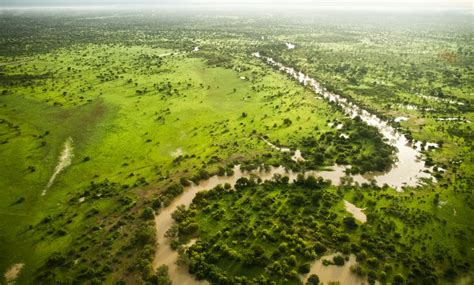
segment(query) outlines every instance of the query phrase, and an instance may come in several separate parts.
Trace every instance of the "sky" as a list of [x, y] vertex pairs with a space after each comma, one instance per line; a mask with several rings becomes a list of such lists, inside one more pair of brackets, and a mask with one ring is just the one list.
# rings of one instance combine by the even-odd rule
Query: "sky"
[[162, 0], [0, 0], [0, 6], [6, 7], [9, 6], [30, 6], [34, 7], [39, 6], [101, 6], [148, 5], [191, 5], [195, 6], [206, 5], [220, 6], [231, 5], [264, 5], [273, 6], [277, 5], [282, 6], [325, 6], [348, 7], [366, 6], [379, 7], [389, 7], [408, 8], [412, 7], [427, 8], [448, 8], [473, 10], [474, 0], [253, 0]]

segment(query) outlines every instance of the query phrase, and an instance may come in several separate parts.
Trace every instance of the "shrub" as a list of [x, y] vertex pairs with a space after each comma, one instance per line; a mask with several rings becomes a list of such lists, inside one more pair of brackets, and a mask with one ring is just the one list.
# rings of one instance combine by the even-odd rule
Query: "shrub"
[[185, 187], [189, 186], [191, 185], [190, 181], [186, 178], [185, 177], [181, 177], [180, 180], [180, 184]]
[[151, 284], [156, 285], [170, 285], [172, 284], [168, 274], [168, 267], [165, 265], [161, 265], [161, 266], [157, 268], [156, 273], [152, 276], [150, 280]]
[[161, 200], [157, 198], [155, 198], [154, 200], [153, 198], [151, 205], [152, 203], [152, 208], [155, 210], [159, 209], [160, 207], [161, 209]]
[[314, 274], [312, 274], [312, 276], [311, 274], [307, 280], [306, 285], [318, 285], [320, 281], [318, 275]]
[[144, 209], [141, 215], [141, 218], [146, 220], [150, 220], [154, 218], [154, 210], [150, 207], [148, 207]]
[[333, 258], [333, 261], [335, 265], [342, 266], [344, 265], [345, 261], [343, 257], [344, 256], [339, 255], [335, 255]]
[[327, 248], [322, 244], [320, 242], [316, 242], [315, 246], [314, 244], [314, 249], [316, 252], [316, 253], [320, 255], [324, 253], [325, 251], [326, 253]]
[[310, 265], [309, 263], [305, 263], [301, 265], [298, 268], [298, 272], [302, 274], [305, 274], [310, 272]]
[[138, 245], [154, 244], [155, 242], [155, 233], [153, 229], [149, 227], [145, 226], [141, 226], [137, 231], [135, 236], [133, 240], [133, 244]]
[[46, 264], [46, 266], [50, 268], [53, 267], [61, 266], [62, 265], [66, 262], [66, 258], [60, 254], [58, 253], [54, 253], [47, 259]]
[[393, 279], [393, 283], [391, 284], [398, 285], [404, 284], [404, 280], [405, 281], [403, 276], [400, 274], [396, 274], [398, 275], [395, 275]]
[[343, 221], [345, 225], [348, 229], [353, 230], [357, 228], [358, 226], [354, 217], [350, 216], [349, 217], [345, 217], [343, 220]]

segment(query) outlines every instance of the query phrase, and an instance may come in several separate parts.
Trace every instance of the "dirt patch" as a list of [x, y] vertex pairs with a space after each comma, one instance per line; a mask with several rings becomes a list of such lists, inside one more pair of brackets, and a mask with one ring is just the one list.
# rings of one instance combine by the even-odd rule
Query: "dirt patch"
[[357, 207], [353, 204], [345, 200], [344, 201], [344, 205], [347, 212], [351, 213], [354, 217], [354, 218], [363, 223], [364, 223], [368, 220], [367, 219], [366, 215], [362, 212], [364, 209], [361, 209]]
[[5, 276], [4, 274], [7, 283], [6, 284], [10, 285], [15, 284], [16, 278], [17, 280], [18, 275], [23, 267], [24, 267], [24, 263], [17, 263], [12, 266], [6, 271]]
[[45, 189], [43, 190], [42, 195], [46, 195], [47, 190], [51, 187], [55, 180], [58, 174], [66, 168], [71, 164], [73, 155], [72, 139], [71, 137], [66, 140], [66, 141], [62, 152], [59, 158], [59, 160], [54, 172], [49, 181]]
[[178, 157], [182, 155], [183, 153], [182, 149], [181, 148], [177, 148], [174, 152], [171, 152], [171, 156], [176, 157]]
[[351, 271], [351, 267], [357, 265], [357, 263], [355, 255], [350, 255], [348, 260], [346, 260], [343, 266], [329, 265], [324, 265], [323, 260], [332, 260], [337, 253], [326, 255], [320, 259], [315, 261], [311, 266], [310, 272], [302, 276], [302, 280], [306, 281], [311, 274], [317, 274], [321, 282], [325, 284], [332, 282], [343, 285], [364, 284], [367, 282], [364, 278], [358, 276]]

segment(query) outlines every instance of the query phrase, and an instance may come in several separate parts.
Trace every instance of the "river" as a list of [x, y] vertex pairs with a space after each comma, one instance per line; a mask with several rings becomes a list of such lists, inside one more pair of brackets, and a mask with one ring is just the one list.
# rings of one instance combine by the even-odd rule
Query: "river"
[[[261, 56], [258, 52], [252, 55], [262, 59], [268, 64], [275, 67], [297, 80], [302, 84], [309, 87], [319, 96], [340, 106], [347, 116], [354, 118], [358, 116], [366, 123], [377, 128], [386, 141], [397, 149], [397, 161], [389, 171], [362, 175], [350, 175], [355, 182], [362, 183], [374, 179], [379, 186], [386, 184], [400, 191], [403, 186], [418, 186], [421, 178], [434, 179], [431, 175], [431, 169], [425, 166], [422, 153], [401, 133], [388, 123], [337, 94], [327, 91], [319, 82], [303, 73], [275, 61], [271, 58]], [[230, 176], [213, 176], [197, 185], [193, 184], [185, 188], [184, 193], [174, 199], [170, 205], [162, 210], [155, 218], [156, 231], [159, 244], [155, 256], [153, 264], [154, 269], [163, 264], [167, 265], [169, 269], [169, 275], [173, 284], [179, 285], [198, 284], [208, 284], [207, 281], [198, 281], [188, 273], [186, 267], [177, 265], [178, 253], [170, 248], [169, 241], [165, 236], [166, 231], [172, 226], [173, 222], [171, 215], [179, 205], [189, 206], [198, 192], [210, 189], [220, 184], [230, 183], [233, 187], [239, 178], [257, 174], [263, 181], [272, 179], [275, 174], [286, 175], [293, 181], [299, 172], [288, 171], [282, 167], [271, 167], [269, 171], [261, 170], [250, 172], [242, 172], [238, 165], [234, 167], [234, 174]], [[342, 177], [346, 176], [345, 171], [347, 167], [335, 165], [331, 171], [313, 171], [305, 172], [305, 175], [320, 176], [331, 181], [337, 185]], [[350, 273], [336, 274], [335, 269], [326, 268], [324, 276], [333, 276], [335, 281], [339, 281], [343, 284], [348, 284], [357, 278], [349, 277]], [[357, 208], [346, 203], [346, 206], [360, 222], [365, 222], [365, 215], [361, 212], [356, 212]], [[267, 140], [262, 138], [264, 142], [274, 149], [285, 152], [290, 151], [290, 149], [276, 146]], [[315, 262], [311, 270], [315, 274], [322, 270], [319, 263]], [[295, 150], [294, 161], [304, 160], [299, 150]], [[338, 276], [343, 276], [343, 279], [338, 279]]]

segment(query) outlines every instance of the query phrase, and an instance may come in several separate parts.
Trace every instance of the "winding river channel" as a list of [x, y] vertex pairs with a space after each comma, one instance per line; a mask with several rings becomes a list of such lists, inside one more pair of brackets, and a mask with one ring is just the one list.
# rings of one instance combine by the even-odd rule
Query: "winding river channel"
[[[389, 144], [397, 148], [397, 161], [389, 171], [364, 175], [352, 175], [353, 181], [361, 183], [374, 179], [379, 186], [386, 184], [401, 191], [403, 186], [418, 186], [421, 178], [434, 179], [430, 173], [430, 168], [425, 167], [422, 154], [415, 145], [410, 143], [407, 138], [388, 123], [351, 102], [341, 96], [328, 91], [314, 79], [301, 72], [275, 61], [271, 58], [261, 56], [258, 52], [252, 55], [263, 60], [268, 64], [276, 68], [313, 90], [317, 96], [338, 104], [347, 115], [352, 118], [358, 116], [368, 125], [376, 127]], [[172, 250], [169, 244], [170, 242], [165, 236], [166, 232], [174, 222], [171, 215], [179, 205], [189, 206], [198, 192], [210, 189], [220, 184], [230, 183], [233, 187], [239, 178], [254, 175], [260, 177], [263, 181], [272, 179], [275, 174], [288, 176], [292, 182], [299, 173], [281, 167], [272, 167], [268, 170], [261, 169], [250, 172], [243, 172], [238, 164], [235, 168], [232, 176], [212, 176], [208, 180], [202, 181], [198, 185], [194, 184], [185, 188], [184, 193], [174, 199], [170, 205], [162, 210], [155, 218], [156, 231], [158, 244], [153, 264], [154, 269], [163, 264], [168, 266], [170, 279], [174, 285], [203, 284], [208, 284], [208, 281], [198, 281], [188, 273], [187, 268], [177, 265], [178, 255], [177, 251]], [[335, 165], [330, 171], [310, 171], [303, 174], [318, 176], [331, 180], [334, 184], [338, 185], [342, 177], [346, 176], [345, 172], [346, 166]], [[351, 284], [358, 283], [358, 279], [350, 274], [336, 274], [332, 272], [324, 275], [333, 277], [342, 284]], [[323, 274], [320, 262], [314, 261], [311, 273]], [[292, 150], [273, 145], [267, 140], [261, 139], [271, 147], [280, 151], [286, 152]], [[353, 205], [345, 205], [356, 214], [356, 218], [361, 219], [360, 210]], [[304, 160], [299, 150], [294, 150], [293, 160]], [[345, 277], [338, 280], [338, 276]], [[330, 266], [326, 270], [332, 270]]]

